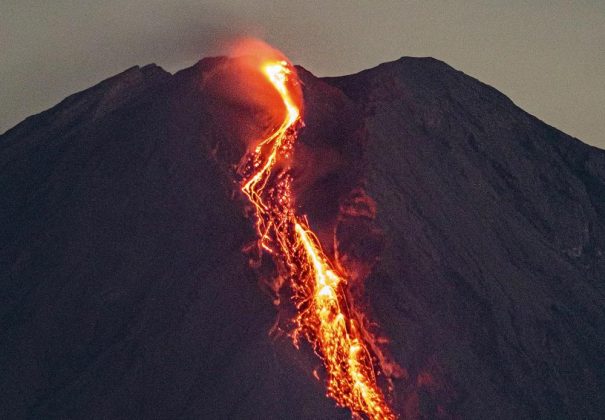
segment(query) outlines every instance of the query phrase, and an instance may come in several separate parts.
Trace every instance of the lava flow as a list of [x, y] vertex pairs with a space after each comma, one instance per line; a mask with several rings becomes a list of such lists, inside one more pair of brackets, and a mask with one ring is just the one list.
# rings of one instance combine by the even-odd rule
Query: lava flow
[[369, 336], [357, 320], [361, 319], [354, 306], [347, 298], [346, 287], [347, 277], [339, 271], [323, 250], [318, 239], [311, 230], [305, 217], [296, 214], [293, 202], [291, 167], [285, 164], [291, 157], [298, 130], [302, 125], [302, 105], [298, 104], [292, 89], [299, 85], [293, 67], [286, 61], [276, 59], [263, 62], [260, 70], [280, 96], [285, 108], [285, 117], [279, 126], [243, 158], [239, 171], [242, 178], [241, 189], [254, 207], [260, 248], [273, 255], [280, 277], [288, 282], [293, 292], [293, 299], [297, 312], [294, 320], [295, 330], [293, 335], [296, 346], [300, 337], [306, 338], [322, 360], [327, 373], [327, 394], [340, 405], [349, 408], [355, 416], [376, 419], [396, 419], [377, 382], [377, 369], [369, 345], [363, 339]]

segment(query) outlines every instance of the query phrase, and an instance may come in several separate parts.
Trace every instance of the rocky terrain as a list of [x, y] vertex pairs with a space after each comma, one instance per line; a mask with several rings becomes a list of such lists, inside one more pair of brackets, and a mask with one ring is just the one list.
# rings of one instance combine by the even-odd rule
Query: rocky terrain
[[[307, 348], [297, 352], [285, 335], [268, 335], [277, 312], [241, 250], [255, 236], [233, 176], [233, 166], [243, 154], [247, 138], [255, 137], [270, 122], [257, 101], [242, 97], [242, 87], [226, 83], [238, 67], [226, 58], [208, 58], [172, 76], [157, 66], [134, 67], [27, 119], [0, 137], [0, 418], [350, 418], [347, 410], [336, 408], [312, 373], [319, 363]], [[305, 122], [296, 151], [296, 201], [329, 249], [342, 202], [360, 185], [375, 200], [381, 241], [354, 222], [336, 230], [342, 254], [380, 256], [364, 286], [373, 317], [391, 341], [388, 348], [404, 372], [394, 383], [393, 405], [403, 418], [532, 418], [605, 418], [605, 152], [564, 134], [521, 110], [501, 93], [433, 58], [405, 58], [350, 76], [320, 79], [299, 67], [305, 99]]]

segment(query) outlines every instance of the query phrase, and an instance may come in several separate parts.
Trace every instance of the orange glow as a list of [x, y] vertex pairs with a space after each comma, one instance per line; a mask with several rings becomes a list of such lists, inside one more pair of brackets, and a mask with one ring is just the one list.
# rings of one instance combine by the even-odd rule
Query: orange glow
[[377, 382], [374, 358], [364, 338], [370, 336], [357, 321], [356, 310], [347, 299], [346, 289], [347, 277], [338, 271], [322, 249], [320, 242], [311, 230], [306, 219], [296, 214], [291, 191], [292, 178], [289, 167], [276, 167], [277, 160], [286, 160], [291, 156], [298, 129], [302, 126], [301, 107], [292, 92], [299, 87], [295, 71], [289, 63], [280, 59], [269, 59], [261, 63], [260, 70], [281, 97], [286, 114], [280, 125], [258, 143], [256, 147], [245, 155], [240, 166], [242, 180], [241, 189], [254, 207], [260, 248], [271, 254], [276, 262], [280, 276], [289, 283], [293, 291], [293, 300], [296, 307], [294, 341], [297, 346], [301, 336], [307, 339], [323, 362], [327, 375], [327, 394], [340, 405], [349, 408], [355, 416], [365, 416], [372, 419], [396, 419]]

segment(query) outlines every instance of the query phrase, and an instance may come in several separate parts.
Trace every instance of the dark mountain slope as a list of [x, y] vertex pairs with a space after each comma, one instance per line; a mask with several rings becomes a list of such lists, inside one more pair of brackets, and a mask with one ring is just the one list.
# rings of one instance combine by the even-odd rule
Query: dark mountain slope
[[286, 418], [296, 406], [301, 418], [316, 418], [340, 412], [323, 395], [323, 390], [285, 339], [274, 343], [267, 334], [276, 317], [270, 298], [262, 293], [241, 249], [254, 235], [240, 203], [232, 200], [232, 178], [210, 153], [220, 136], [206, 136], [229, 128], [215, 126], [222, 114], [236, 111], [223, 103], [220, 110], [200, 86], [200, 79], [222, 60], [208, 60], [175, 76], [150, 74], [144, 69], [132, 69], [72, 97], [47, 112], [31, 118], [0, 138], [2, 165], [0, 180], [2, 219], [2, 288], [0, 358], [1, 418]]
[[598, 418], [603, 416], [605, 373], [605, 257], [605, 153], [575, 140], [522, 111], [501, 93], [436, 60], [405, 58], [352, 76], [327, 80], [364, 107], [370, 140], [368, 150], [368, 190], [378, 203], [379, 221], [389, 239], [382, 263], [375, 272], [371, 297], [392, 339], [397, 358], [416, 375], [426, 369], [453, 392], [452, 400], [465, 418]]
[[[243, 100], [224, 83], [237, 68], [230, 60], [209, 58], [173, 76], [154, 66], [134, 68], [70, 97], [52, 109], [28, 119], [0, 137], [0, 302], [0, 412], [3, 418], [348, 418], [346, 411], [335, 409], [311, 374], [318, 361], [307, 351], [293, 351], [286, 336], [268, 337], [276, 313], [240, 249], [254, 237], [232, 179], [232, 166], [243, 153], [242, 141], [259, 133], [268, 120], [256, 103]], [[395, 407], [409, 417], [516, 418], [599, 418], [605, 416], [605, 319], [604, 307], [605, 155], [529, 116], [498, 92], [435, 60], [407, 58], [350, 76], [320, 80], [301, 69], [307, 110], [297, 154], [298, 202], [327, 245], [343, 197], [362, 181], [378, 205], [378, 222], [387, 238], [381, 260], [368, 282], [367, 293], [377, 319], [392, 341], [390, 349], [408, 375], [396, 381]]]

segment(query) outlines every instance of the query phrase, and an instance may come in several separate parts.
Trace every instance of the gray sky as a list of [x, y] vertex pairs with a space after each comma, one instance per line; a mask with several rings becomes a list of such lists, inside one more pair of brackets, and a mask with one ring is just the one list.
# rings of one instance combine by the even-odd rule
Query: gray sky
[[217, 54], [219, 41], [239, 34], [259, 36], [283, 51], [294, 61], [320, 76], [349, 74], [404, 56], [433, 56], [502, 91], [521, 107], [552, 125], [591, 144], [605, 148], [605, 0], [543, 1], [470, 1], [386, 1], [260, 1], [148, 0], [1, 0], [0, 8], [0, 133], [27, 116], [51, 107], [66, 96], [136, 64], [157, 63], [171, 72], [188, 66], [204, 56]]

